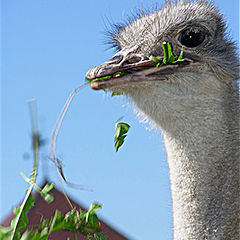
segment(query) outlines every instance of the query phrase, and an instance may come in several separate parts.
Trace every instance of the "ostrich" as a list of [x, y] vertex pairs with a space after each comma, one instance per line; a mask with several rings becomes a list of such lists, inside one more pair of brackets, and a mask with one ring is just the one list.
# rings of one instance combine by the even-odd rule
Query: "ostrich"
[[[129, 72], [126, 75], [109, 79], [91, 81], [92, 89], [107, 89], [114, 92], [122, 92], [134, 102], [138, 109], [160, 128], [164, 139], [169, 163], [173, 209], [174, 239], [179, 240], [228, 240], [240, 240], [240, 128], [239, 124], [240, 120], [238, 78], [238, 59], [235, 45], [227, 36], [225, 23], [222, 16], [212, 3], [205, 1], [191, 1], [179, 0], [175, 3], [168, 1], [160, 10], [150, 13], [146, 13], [122, 26], [117, 26], [112, 35], [112, 43], [119, 51], [108, 61], [89, 70], [85, 77], [91, 80], [118, 72]], [[170, 43], [175, 56], [179, 56], [182, 46], [184, 46], [184, 57], [185, 61], [174, 64], [167, 64], [158, 68], [154, 67], [142, 70], [142, 66], [150, 66], [152, 62], [150, 56], [163, 56], [163, 50], [160, 44], [165, 41]]]

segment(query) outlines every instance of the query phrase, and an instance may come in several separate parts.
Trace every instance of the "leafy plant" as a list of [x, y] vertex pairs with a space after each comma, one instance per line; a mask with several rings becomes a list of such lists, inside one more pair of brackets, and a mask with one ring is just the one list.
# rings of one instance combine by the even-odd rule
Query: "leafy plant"
[[58, 210], [55, 211], [55, 215], [49, 220], [42, 218], [40, 222], [37, 226], [30, 226], [27, 214], [30, 209], [34, 207], [35, 201], [32, 195], [33, 188], [40, 193], [43, 198], [49, 203], [54, 200], [50, 192], [54, 185], [52, 184], [46, 184], [44, 188], [42, 189], [35, 184], [37, 175], [38, 161], [39, 138], [37, 126], [36, 106], [36, 102], [32, 101], [30, 104], [30, 108], [32, 127], [33, 152], [34, 158], [33, 171], [32, 169], [31, 178], [26, 177], [22, 172], [21, 174], [26, 181], [30, 184], [25, 197], [20, 206], [13, 210], [15, 217], [11, 222], [10, 227], [6, 227], [0, 226], [0, 240], [48, 240], [50, 235], [55, 232], [61, 230], [66, 230], [74, 233], [76, 240], [78, 232], [92, 240], [104, 240], [104, 235], [100, 231], [101, 226], [95, 212], [101, 209], [102, 205], [97, 203], [92, 203], [87, 211], [77, 210], [74, 208], [64, 215]]
[[[97, 210], [101, 209], [101, 205], [96, 203], [91, 204], [87, 211], [73, 209], [68, 212], [64, 215], [58, 210], [55, 211], [55, 215], [51, 219], [50, 221], [42, 218], [38, 226], [34, 227], [29, 225], [27, 213], [34, 205], [35, 200], [33, 198], [31, 194], [26, 204], [24, 205], [24, 209], [22, 213], [15, 233], [13, 239], [20, 240], [47, 240], [51, 234], [57, 231], [61, 230], [65, 230], [76, 233], [75, 235], [79, 232], [84, 235], [91, 239], [104, 239], [103, 233], [100, 232], [100, 224], [97, 217], [96, 212]], [[8, 240], [11, 238], [13, 230], [17, 220], [17, 217], [20, 211], [21, 207], [20, 205], [13, 213], [17, 216], [12, 221], [11, 226], [7, 228], [0, 226], [0, 240]]]

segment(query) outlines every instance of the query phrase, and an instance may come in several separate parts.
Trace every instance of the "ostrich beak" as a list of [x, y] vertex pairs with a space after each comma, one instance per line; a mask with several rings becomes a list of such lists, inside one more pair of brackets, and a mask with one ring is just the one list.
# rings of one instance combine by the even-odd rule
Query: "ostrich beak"
[[125, 55], [124, 52], [120, 52], [115, 55], [108, 61], [89, 70], [86, 75], [86, 79], [90, 81], [92, 81], [91, 82], [90, 86], [94, 89], [102, 89], [97, 86], [99, 84], [94, 84], [94, 82], [104, 83], [106, 80], [110, 81], [107, 76], [112, 76], [111, 80], [118, 78], [120, 78], [120, 76], [125, 75], [129, 73], [133, 73], [137, 71], [143, 70], [144, 68], [148, 68], [153, 67], [157, 64], [148, 58], [145, 57], [138, 54], [131, 54], [131, 56], [129, 56], [129, 52]]
[[[156, 68], [156, 62], [150, 58], [136, 53], [134, 53], [134, 49], [132, 49], [128, 51], [121, 51], [114, 55], [113, 58], [108, 61], [89, 70], [86, 75], [86, 79], [91, 82], [90, 83], [91, 88], [97, 90], [120, 86], [133, 82], [150, 81], [163, 80], [167, 78], [167, 74], [164, 70], [168, 70], [168, 74], [173, 72], [174, 69], [183, 67], [194, 61], [188, 59], [184, 59], [184, 61], [174, 64], [169, 64]], [[160, 71], [164, 71], [164, 73], [160, 75], [155, 73]]]

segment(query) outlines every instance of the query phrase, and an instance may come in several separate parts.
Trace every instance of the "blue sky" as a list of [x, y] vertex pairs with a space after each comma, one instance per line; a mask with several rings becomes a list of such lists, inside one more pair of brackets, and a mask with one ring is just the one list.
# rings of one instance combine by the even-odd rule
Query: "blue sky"
[[[48, 146], [52, 130], [66, 99], [73, 89], [84, 83], [84, 76], [88, 69], [110, 58], [115, 53], [103, 44], [106, 39], [104, 35], [106, 18], [111, 19], [115, 22], [120, 22], [142, 5], [147, 8], [154, 5], [157, 1], [124, 0], [120, 1], [100, 0], [85, 1], [73, 0], [69, 1], [63, 0], [29, 0], [13, 1], [2, 0], [2, 40], [1, 113], [1, 200], [0, 219], [4, 218], [11, 210], [24, 196], [25, 191], [28, 186], [20, 175], [21, 171], [28, 175], [32, 168], [31, 151], [31, 131], [28, 108], [28, 100], [36, 98], [38, 106], [39, 127], [43, 138], [48, 139], [48, 144], [41, 150], [38, 183], [41, 184], [45, 175], [59, 186], [54, 165], [47, 160]], [[87, 87], [76, 96], [63, 123], [58, 141], [57, 149], [58, 155], [63, 161], [65, 174], [68, 180], [93, 189], [93, 192], [81, 191], [65, 187], [70, 197], [87, 207], [96, 200], [104, 205], [100, 214], [102, 218], [127, 235], [131, 239], [143, 240], [150, 239], [172, 239], [172, 222], [170, 186], [166, 156], [161, 134], [155, 131], [147, 131], [144, 124], [139, 123], [130, 104], [123, 98], [112, 98], [107, 96], [101, 91], [94, 91]], [[239, 42], [239, 9], [238, 0], [216, 0], [216, 4], [224, 14], [234, 39]], [[115, 122], [120, 116], [124, 116], [124, 121], [128, 122], [131, 126], [125, 145], [116, 153], [113, 146], [114, 126]], [[157, 3], [162, 4], [162, 0]], [[30, 154], [30, 158], [25, 157]]]

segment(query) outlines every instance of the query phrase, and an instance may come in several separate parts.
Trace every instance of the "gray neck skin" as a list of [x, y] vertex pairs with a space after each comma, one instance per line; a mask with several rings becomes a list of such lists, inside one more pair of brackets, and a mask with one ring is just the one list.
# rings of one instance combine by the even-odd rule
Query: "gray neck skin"
[[[240, 159], [239, 148], [240, 144], [239, 131], [239, 103], [238, 88], [235, 83], [224, 83], [216, 84], [216, 79], [212, 80], [212, 86], [208, 85], [204, 90], [205, 81], [209, 83], [212, 79], [206, 78], [202, 78], [202, 85], [198, 85], [198, 95], [194, 94], [185, 98], [177, 95], [171, 96], [171, 90], [161, 82], [154, 86], [147, 85], [139, 87], [135, 86], [126, 90], [126, 94], [132, 98], [140, 110], [155, 122], [161, 128], [164, 138], [167, 151], [170, 170], [170, 175], [173, 205], [174, 227], [174, 239], [179, 240], [228, 240], [236, 240], [240, 239], [240, 234], [239, 230], [240, 222]], [[212, 93], [205, 92], [211, 88]]]
[[236, 128], [237, 120], [235, 126], [231, 126], [232, 122], [228, 123], [228, 119], [217, 119], [220, 118], [217, 114], [215, 120], [208, 119], [198, 122], [190, 124], [187, 129], [179, 129], [178, 134], [173, 137], [164, 131], [164, 138], [167, 151], [170, 170], [171, 187], [172, 193], [174, 221], [174, 239], [180, 240], [205, 239], [214, 239], [218, 240], [223, 239], [240, 239], [239, 229], [240, 225], [240, 215], [239, 181], [240, 177], [239, 158], [239, 129]]

